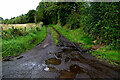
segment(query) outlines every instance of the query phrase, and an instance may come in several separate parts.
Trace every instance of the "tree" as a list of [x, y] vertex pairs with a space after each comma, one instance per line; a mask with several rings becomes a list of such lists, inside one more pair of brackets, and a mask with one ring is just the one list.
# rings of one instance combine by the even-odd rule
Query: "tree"
[[1, 16], [0, 19], [0, 21], [3, 21], [4, 20]]
[[27, 22], [30, 23], [34, 23], [35, 16], [34, 18], [36, 11], [34, 10], [28, 10], [30, 11], [26, 14]]

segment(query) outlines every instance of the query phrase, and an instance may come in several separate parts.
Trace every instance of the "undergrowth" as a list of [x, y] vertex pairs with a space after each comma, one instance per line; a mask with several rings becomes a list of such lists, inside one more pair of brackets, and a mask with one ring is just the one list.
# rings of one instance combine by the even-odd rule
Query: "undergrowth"
[[28, 34], [24, 36], [14, 36], [14, 38], [8, 39], [7, 40], [5, 39], [2, 40], [2, 44], [1, 42], [0, 45], [2, 45], [2, 57], [5, 58], [6, 57], [19, 55], [21, 53], [25, 51], [27, 51], [38, 44], [39, 43], [43, 41], [45, 39], [46, 35], [46, 30], [45, 26], [43, 27], [42, 28], [40, 31], [35, 31], [31, 32]]

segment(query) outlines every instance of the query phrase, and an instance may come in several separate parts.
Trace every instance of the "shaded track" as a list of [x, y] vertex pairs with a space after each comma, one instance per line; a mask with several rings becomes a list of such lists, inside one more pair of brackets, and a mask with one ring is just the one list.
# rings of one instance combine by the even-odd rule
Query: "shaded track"
[[59, 41], [58, 46], [55, 46], [55, 44], [52, 37], [51, 36], [49, 31], [47, 27], [47, 35], [44, 41], [40, 44], [35, 47], [29, 51], [21, 54], [21, 55], [17, 57], [11, 58], [11, 61], [9, 61], [3, 62], [3, 78], [85, 78], [89, 79], [102, 78], [111, 78], [118, 79], [118, 72], [113, 68], [107, 64], [108, 63], [98, 61], [96, 58], [89, 54], [82, 52], [82, 49], [79, 48], [79, 49], [71, 42], [63, 36], [55, 29], [54, 29], [59, 35]]

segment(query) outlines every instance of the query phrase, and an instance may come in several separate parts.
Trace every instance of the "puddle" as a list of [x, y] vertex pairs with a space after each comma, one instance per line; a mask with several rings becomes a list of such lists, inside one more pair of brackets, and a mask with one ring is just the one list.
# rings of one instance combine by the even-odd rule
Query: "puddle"
[[66, 53], [70, 53], [76, 51], [76, 49], [72, 48], [64, 49], [63, 47], [62, 51]]
[[55, 67], [48, 67], [49, 69], [49, 71], [55, 71]]
[[65, 62], [67, 62], [71, 60], [69, 57], [66, 57], [65, 60]]
[[62, 53], [55, 53], [55, 56], [58, 58], [62, 58]]
[[71, 58], [71, 61], [80, 61], [80, 59], [76, 58]]
[[53, 58], [51, 58], [45, 61], [48, 66], [50, 64], [57, 65], [61, 64], [61, 60], [59, 59]]
[[76, 74], [66, 70], [61, 70], [60, 74], [62, 74], [58, 77], [61, 78], [75, 78]]
[[84, 69], [75, 64], [73, 64], [69, 67], [69, 71], [65, 70], [61, 70], [60, 73], [59, 79], [60, 78], [75, 78], [77, 74], [80, 74], [84, 72], [83, 70]]
[[70, 71], [77, 74], [78, 73], [82, 73], [83, 72], [83, 68], [79, 67], [79, 66], [75, 64], [70, 66]]

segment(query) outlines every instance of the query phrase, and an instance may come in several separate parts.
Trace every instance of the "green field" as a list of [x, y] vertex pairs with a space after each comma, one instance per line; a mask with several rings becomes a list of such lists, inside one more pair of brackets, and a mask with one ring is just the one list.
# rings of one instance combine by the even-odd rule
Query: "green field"
[[46, 35], [46, 29], [44, 25], [41, 30], [37, 31], [37, 28], [36, 30], [34, 29], [27, 34], [28, 35], [22, 36], [16, 36], [12, 38], [5, 40], [7, 39], [3, 39], [2, 42], [3, 43], [0, 43], [1, 46], [2, 44], [2, 57], [4, 58], [10, 56], [14, 56], [18, 55], [23, 52], [26, 51], [27, 51], [38, 44], [39, 43], [43, 41], [45, 39]]

